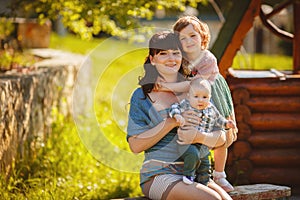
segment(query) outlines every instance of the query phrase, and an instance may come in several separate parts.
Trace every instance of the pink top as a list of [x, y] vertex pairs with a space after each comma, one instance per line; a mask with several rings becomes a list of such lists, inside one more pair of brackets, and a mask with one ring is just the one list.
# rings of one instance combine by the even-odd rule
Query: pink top
[[219, 72], [217, 61], [216, 57], [208, 50], [204, 50], [203, 54], [204, 54], [200, 59], [199, 61], [198, 58], [195, 62], [190, 64], [189, 67], [192, 71], [192, 74], [196, 76], [194, 77], [200, 77], [204, 78], [208, 80], [212, 83], [215, 81], [216, 77]]

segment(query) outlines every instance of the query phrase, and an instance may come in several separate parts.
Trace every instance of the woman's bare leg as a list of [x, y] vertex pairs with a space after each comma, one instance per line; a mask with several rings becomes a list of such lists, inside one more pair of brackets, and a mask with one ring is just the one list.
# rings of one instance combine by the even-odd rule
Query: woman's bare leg
[[220, 195], [216, 192], [216, 190], [210, 188], [204, 185], [197, 183], [191, 184], [193, 185], [188, 185], [184, 183], [181, 181], [182, 182], [178, 182], [170, 191], [167, 197], [167, 200], [183, 200], [181, 199], [188, 200], [198, 200], [196, 199], [203, 200], [220, 200], [222, 199]]

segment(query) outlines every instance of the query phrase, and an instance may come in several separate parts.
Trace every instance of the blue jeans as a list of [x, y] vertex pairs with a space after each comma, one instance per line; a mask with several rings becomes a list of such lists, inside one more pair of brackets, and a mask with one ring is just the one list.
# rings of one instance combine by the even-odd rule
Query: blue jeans
[[[188, 176], [193, 176], [197, 175], [196, 178], [202, 181], [203, 178], [208, 176], [209, 169], [210, 165], [209, 158], [208, 159], [209, 153], [209, 149], [207, 146], [200, 144], [194, 144], [192, 145], [180, 145], [178, 148], [179, 153], [181, 154], [181, 158], [183, 159], [184, 163], [184, 169], [183, 175]], [[202, 175], [198, 176], [199, 172]]]

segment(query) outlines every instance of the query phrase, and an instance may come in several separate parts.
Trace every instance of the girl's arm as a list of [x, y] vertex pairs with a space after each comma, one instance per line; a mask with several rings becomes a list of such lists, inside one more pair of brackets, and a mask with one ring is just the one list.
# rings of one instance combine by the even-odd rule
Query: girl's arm
[[190, 81], [184, 81], [182, 82], [169, 83], [161, 82], [157, 84], [157, 87], [158, 85], [157, 90], [162, 91], [171, 91], [177, 93], [188, 92], [189, 90], [190, 85]]
[[129, 145], [132, 152], [137, 153], [143, 152], [144, 151], [148, 149], [154, 145], [158, 142], [167, 134], [174, 128], [178, 126], [179, 124], [175, 119], [171, 118], [166, 118], [166, 119], [153, 128], [146, 131], [137, 135], [132, 136], [128, 138]]

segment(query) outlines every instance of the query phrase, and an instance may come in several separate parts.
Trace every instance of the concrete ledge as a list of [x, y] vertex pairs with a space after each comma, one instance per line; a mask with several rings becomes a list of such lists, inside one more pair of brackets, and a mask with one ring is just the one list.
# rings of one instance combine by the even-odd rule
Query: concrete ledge
[[[247, 185], [235, 186], [235, 191], [231, 192], [230, 195], [231, 196], [233, 200], [274, 200], [278, 199], [283, 200], [288, 199], [291, 195], [291, 188], [286, 186], [282, 186], [270, 184], [253, 184], [251, 185]], [[144, 197], [131, 197], [133, 198], [114, 199], [117, 200], [149, 200], [148, 198]]]

